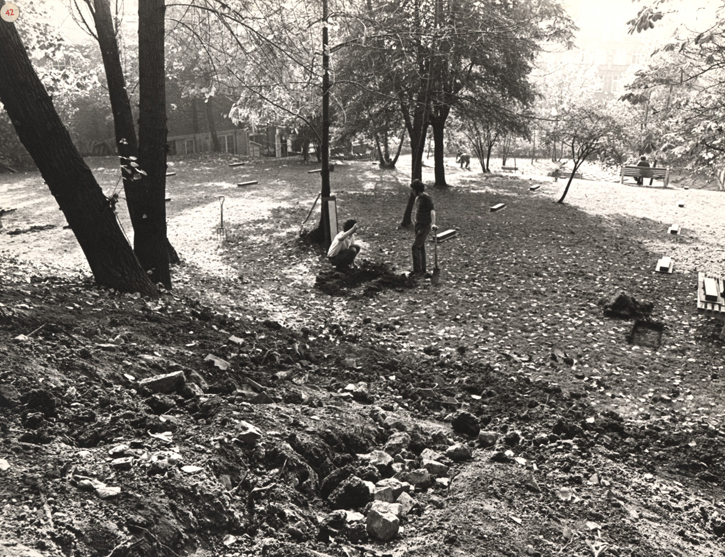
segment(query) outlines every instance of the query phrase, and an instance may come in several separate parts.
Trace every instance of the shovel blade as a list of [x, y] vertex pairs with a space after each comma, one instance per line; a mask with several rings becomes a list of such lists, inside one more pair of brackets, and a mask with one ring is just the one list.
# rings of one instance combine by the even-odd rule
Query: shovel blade
[[439, 268], [435, 268], [431, 277], [431, 284], [436, 285], [438, 285], [440, 278], [440, 270]]

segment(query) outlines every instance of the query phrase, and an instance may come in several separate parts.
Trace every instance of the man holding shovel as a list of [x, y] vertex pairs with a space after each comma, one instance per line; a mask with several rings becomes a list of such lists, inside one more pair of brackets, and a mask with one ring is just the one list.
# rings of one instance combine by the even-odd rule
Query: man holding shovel
[[415, 240], [412, 246], [413, 272], [411, 276], [418, 277], [426, 275], [426, 258], [425, 243], [431, 230], [437, 231], [436, 218], [436, 214], [433, 202], [430, 196], [425, 193], [425, 186], [420, 180], [416, 179], [410, 184], [416, 198], [414, 210], [415, 236]]

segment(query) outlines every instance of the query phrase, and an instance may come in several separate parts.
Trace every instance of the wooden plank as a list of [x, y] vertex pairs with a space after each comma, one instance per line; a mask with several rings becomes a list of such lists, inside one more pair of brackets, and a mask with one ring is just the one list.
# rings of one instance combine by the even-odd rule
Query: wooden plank
[[167, 172], [166, 175], [168, 177], [177, 175], [176, 174], [176, 172]]
[[236, 163], [231, 163], [227, 166], [232, 167], [236, 167], [243, 166], [247, 163], [245, 162], [234, 162]]
[[252, 185], [254, 185], [260, 183], [256, 180], [251, 180], [253, 181], [249, 181], [240, 183], [237, 184], [238, 187], [242, 187]]
[[706, 277], [703, 282], [705, 300], [712, 302], [717, 302], [718, 298], [718, 287], [716, 279], [710, 277]]
[[668, 234], [679, 235], [680, 233], [680, 225], [676, 224], [672, 224], [668, 231], [670, 233]]
[[662, 273], [673, 273], [673, 263], [671, 258], [666, 256], [658, 260], [656, 270]]
[[518, 169], [517, 167], [503, 166], [502, 165], [502, 170], [507, 171], [517, 171]]
[[684, 208], [685, 204], [684, 200], [680, 200], [679, 202], [678, 200], [678, 207], [682, 208], [683, 206]]
[[491, 207], [490, 206], [490, 211], [493, 212], [495, 212], [505, 208], [506, 205], [503, 203], [498, 203]]
[[529, 190], [531, 191], [535, 191], [539, 189], [540, 189], [541, 185], [539, 184], [535, 184], [531, 186], [530, 186]]
[[449, 229], [449, 230], [444, 231], [436, 235], [438, 243], [439, 242], [444, 241], [452, 238], [457, 236], [457, 231], [453, 229]]

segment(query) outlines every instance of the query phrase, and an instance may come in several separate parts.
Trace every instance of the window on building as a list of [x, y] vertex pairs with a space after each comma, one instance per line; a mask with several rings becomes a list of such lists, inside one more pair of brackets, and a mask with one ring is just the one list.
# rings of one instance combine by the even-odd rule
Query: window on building
[[234, 144], [234, 134], [227, 134], [220, 137], [221, 143], [222, 151], [226, 153], [235, 153]]
[[644, 64], [644, 63], [646, 59], [646, 55], [642, 50], [638, 50], [633, 52], [632, 51], [631, 59], [631, 63], [635, 65], [639, 65]]

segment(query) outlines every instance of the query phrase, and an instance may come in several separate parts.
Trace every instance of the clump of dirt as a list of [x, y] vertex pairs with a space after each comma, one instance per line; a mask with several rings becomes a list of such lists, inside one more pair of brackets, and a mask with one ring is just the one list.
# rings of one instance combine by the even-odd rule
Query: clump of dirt
[[653, 302], [638, 302], [634, 297], [622, 292], [620, 292], [616, 297], [610, 300], [601, 299], [598, 304], [602, 306], [605, 316], [610, 317], [626, 319], [640, 319], [648, 317], [653, 311]]
[[338, 271], [333, 268], [321, 271], [316, 278], [315, 287], [327, 294], [334, 296], [349, 296], [355, 293], [355, 289], [365, 285], [361, 293], [364, 296], [371, 296], [386, 289], [393, 289], [398, 291], [415, 286], [415, 281], [410, 277], [404, 274], [397, 274], [391, 266], [385, 263], [363, 261], [359, 267], [345, 272]]

